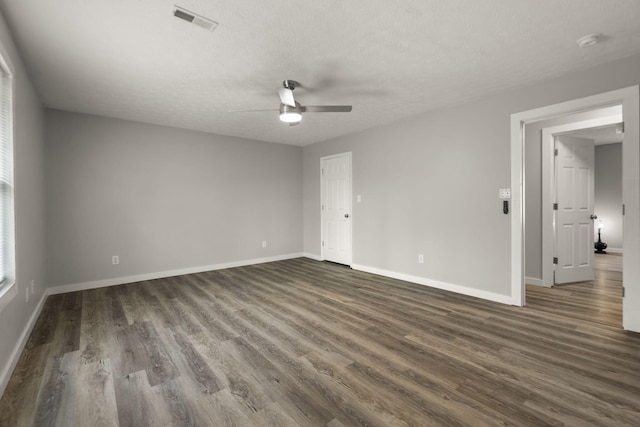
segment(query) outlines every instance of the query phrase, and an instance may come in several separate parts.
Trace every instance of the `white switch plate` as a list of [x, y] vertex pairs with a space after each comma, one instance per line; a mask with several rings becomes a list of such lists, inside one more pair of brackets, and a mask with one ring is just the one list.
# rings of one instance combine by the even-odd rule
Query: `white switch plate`
[[361, 203], [361, 195], [357, 195], [357, 199], [356, 197], [357, 203]]
[[499, 192], [499, 198], [502, 199], [509, 199], [511, 196], [511, 192], [509, 188], [505, 189], [500, 189]]
[[424, 255], [422, 254], [418, 254], [418, 263], [422, 264], [423, 262], [424, 264]]

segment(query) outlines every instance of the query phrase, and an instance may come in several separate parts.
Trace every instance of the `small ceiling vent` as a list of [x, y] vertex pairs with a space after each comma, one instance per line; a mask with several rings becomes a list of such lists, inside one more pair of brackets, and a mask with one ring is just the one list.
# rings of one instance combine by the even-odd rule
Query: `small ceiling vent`
[[213, 31], [217, 27], [219, 23], [215, 21], [189, 11], [179, 6], [175, 5], [174, 7], [173, 14], [176, 17], [182, 19], [205, 29], [209, 31]]

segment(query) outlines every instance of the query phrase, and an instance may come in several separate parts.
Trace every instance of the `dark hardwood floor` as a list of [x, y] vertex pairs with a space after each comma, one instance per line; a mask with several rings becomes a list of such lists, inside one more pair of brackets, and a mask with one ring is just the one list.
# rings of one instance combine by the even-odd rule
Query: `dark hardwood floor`
[[621, 256], [599, 257], [596, 281], [560, 286], [552, 289], [527, 287], [527, 307], [512, 307], [351, 270], [343, 267], [304, 258], [78, 292], [49, 297], [0, 403], [0, 426], [192, 425], [219, 426], [370, 426], [607, 425], [640, 426], [640, 335], [621, 331]]

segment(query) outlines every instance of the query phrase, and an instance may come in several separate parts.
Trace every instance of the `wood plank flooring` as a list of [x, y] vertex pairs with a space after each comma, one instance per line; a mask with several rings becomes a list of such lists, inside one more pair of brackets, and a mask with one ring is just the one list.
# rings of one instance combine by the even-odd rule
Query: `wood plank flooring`
[[527, 287], [527, 308], [511, 307], [360, 272], [303, 258], [52, 296], [48, 299], [0, 403], [0, 426], [170, 426], [437, 426], [640, 425], [640, 335], [621, 331], [621, 256], [599, 256], [595, 281], [548, 288]]

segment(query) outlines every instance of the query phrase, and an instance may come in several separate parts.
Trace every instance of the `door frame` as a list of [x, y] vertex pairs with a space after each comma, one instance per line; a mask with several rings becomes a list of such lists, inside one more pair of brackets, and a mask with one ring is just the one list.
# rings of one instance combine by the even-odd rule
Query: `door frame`
[[553, 273], [555, 268], [553, 263], [555, 234], [553, 205], [556, 192], [556, 183], [554, 175], [554, 164], [555, 160], [554, 151], [554, 138], [559, 134], [594, 127], [619, 123], [623, 119], [621, 113], [609, 114], [606, 111], [602, 117], [569, 123], [561, 125], [544, 128], [542, 130], [542, 243], [542, 286], [549, 287], [554, 286], [554, 280]]
[[[639, 139], [640, 129], [640, 104], [639, 87], [637, 85], [518, 113], [511, 114], [511, 183], [512, 207], [511, 230], [511, 297], [513, 305], [521, 306], [525, 305], [524, 278], [524, 229], [525, 225], [524, 206], [524, 125], [546, 119], [618, 104], [623, 104], [623, 117], [625, 124], [625, 131], [623, 147], [623, 202], [625, 206], [624, 226], [625, 232], [623, 244], [625, 255], [623, 262], [623, 276], [625, 288], [634, 288], [630, 293], [637, 295], [640, 291], [640, 269], [640, 264], [635, 261], [640, 258], [640, 144]], [[623, 329], [640, 331], [640, 305], [628, 295], [623, 300]]]
[[353, 207], [353, 171], [352, 152], [344, 152], [337, 154], [320, 157], [320, 182], [321, 186], [320, 191], [320, 221], [321, 225], [320, 246], [320, 257], [321, 261], [325, 261], [325, 250], [323, 244], [323, 240], [325, 229], [324, 210], [322, 209], [323, 205], [325, 186], [323, 172], [323, 162], [334, 158], [347, 157], [349, 164], [349, 189], [350, 191], [349, 206], [348, 206], [350, 217], [349, 237], [350, 241], [348, 258], [350, 263], [346, 264], [350, 266], [353, 264], [353, 226], [354, 222]]

